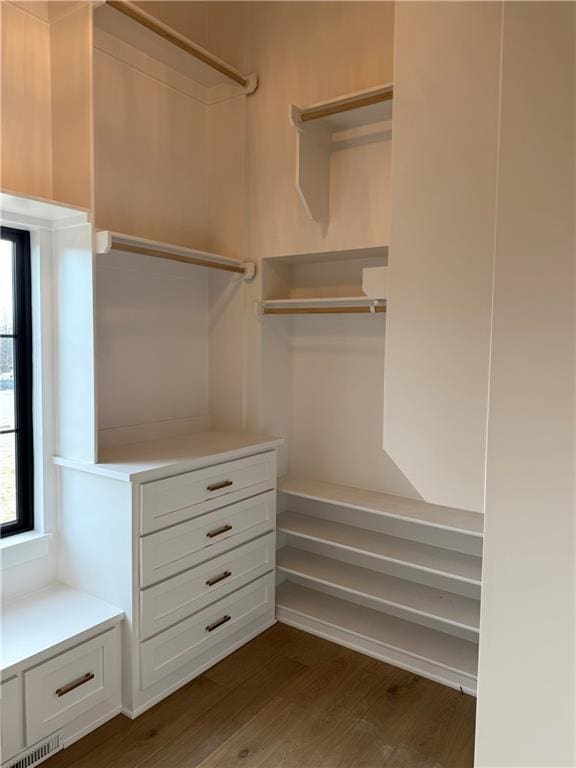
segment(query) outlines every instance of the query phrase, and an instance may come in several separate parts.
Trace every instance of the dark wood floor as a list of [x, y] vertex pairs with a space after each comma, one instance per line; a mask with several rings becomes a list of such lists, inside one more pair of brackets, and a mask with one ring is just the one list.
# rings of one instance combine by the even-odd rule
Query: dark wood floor
[[469, 696], [284, 625], [278, 624], [134, 721], [119, 716], [43, 764], [48, 768], [226, 768], [230, 767], [289, 768], [466, 768], [473, 765], [475, 699]]

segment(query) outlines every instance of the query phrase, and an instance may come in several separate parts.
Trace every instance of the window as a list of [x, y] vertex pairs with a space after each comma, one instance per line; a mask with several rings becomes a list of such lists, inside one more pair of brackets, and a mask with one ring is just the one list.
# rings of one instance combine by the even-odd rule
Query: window
[[33, 512], [33, 447], [32, 424], [32, 335], [30, 237], [28, 232], [2, 226], [0, 236], [0, 513], [1, 533], [2, 537], [32, 529], [34, 525]]

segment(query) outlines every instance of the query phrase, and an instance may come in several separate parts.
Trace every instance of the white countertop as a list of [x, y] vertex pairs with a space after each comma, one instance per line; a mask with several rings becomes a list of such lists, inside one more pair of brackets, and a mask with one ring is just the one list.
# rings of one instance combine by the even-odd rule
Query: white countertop
[[53, 461], [59, 465], [121, 480], [143, 482], [215, 464], [274, 449], [283, 444], [283, 439], [266, 435], [211, 431], [119, 446], [102, 450], [99, 462], [94, 464], [56, 456]]

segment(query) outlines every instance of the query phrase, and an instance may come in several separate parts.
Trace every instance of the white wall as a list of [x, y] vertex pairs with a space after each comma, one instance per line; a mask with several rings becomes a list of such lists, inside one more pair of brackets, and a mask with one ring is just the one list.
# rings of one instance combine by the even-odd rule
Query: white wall
[[290, 373], [288, 415], [289, 472], [294, 475], [407, 496], [418, 495], [382, 449], [381, 432], [383, 398], [381, 381], [384, 362], [386, 319], [384, 313], [374, 316], [307, 316], [294, 318], [288, 346]]
[[99, 442], [101, 447], [208, 428], [209, 424], [209, 273], [203, 268], [113, 251], [97, 257], [96, 276], [97, 365]]
[[483, 510], [483, 500], [496, 179], [501, 4], [488, 2], [403, 2], [397, 4], [392, 179], [391, 241], [389, 261], [389, 291], [384, 383], [384, 448], [427, 502], [479, 511]]
[[504, 16], [500, 152], [486, 497], [486, 513], [476, 755], [477, 766], [557, 767], [575, 765], [575, 494], [574, 490], [575, 370], [575, 75], [575, 3], [513, 3], [505, 5]]

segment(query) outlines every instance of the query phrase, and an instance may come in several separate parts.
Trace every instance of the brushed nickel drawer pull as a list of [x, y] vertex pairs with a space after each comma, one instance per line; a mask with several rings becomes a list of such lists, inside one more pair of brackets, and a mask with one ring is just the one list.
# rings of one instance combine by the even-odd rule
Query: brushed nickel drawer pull
[[56, 690], [56, 696], [61, 697], [84, 684], [94, 679], [95, 675], [91, 672], [85, 674], [79, 678], [61, 687]]
[[210, 633], [227, 622], [231, 619], [231, 615], [226, 615], [220, 619], [206, 626], [206, 631]]
[[233, 485], [233, 480], [225, 480], [220, 482], [207, 486], [206, 491], [211, 492], [216, 491]]
[[212, 586], [218, 583], [231, 576], [232, 575], [230, 571], [226, 571], [221, 574], [212, 578], [207, 580], [206, 583], [207, 586]]
[[227, 524], [208, 532], [206, 535], [209, 538], [213, 538], [231, 530], [233, 525]]

